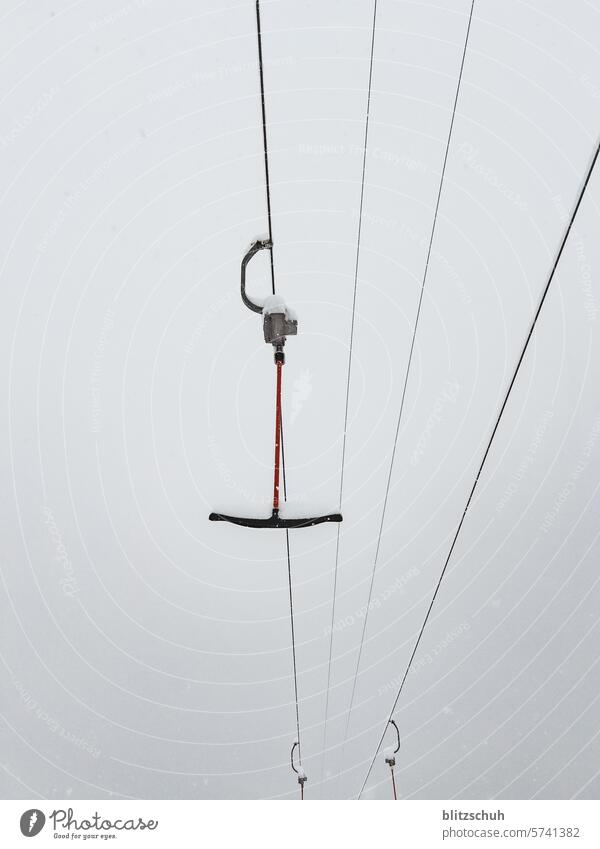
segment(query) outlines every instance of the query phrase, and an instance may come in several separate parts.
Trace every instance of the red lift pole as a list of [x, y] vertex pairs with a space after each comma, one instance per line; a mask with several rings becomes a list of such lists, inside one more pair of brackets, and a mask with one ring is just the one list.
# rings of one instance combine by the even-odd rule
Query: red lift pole
[[282, 369], [284, 362], [284, 357], [283, 352], [277, 352], [275, 361], [276, 367], [276, 407], [275, 430], [274, 482], [273, 491], [273, 513], [277, 514], [279, 510], [279, 491], [280, 469], [281, 441], [281, 398], [282, 376]]

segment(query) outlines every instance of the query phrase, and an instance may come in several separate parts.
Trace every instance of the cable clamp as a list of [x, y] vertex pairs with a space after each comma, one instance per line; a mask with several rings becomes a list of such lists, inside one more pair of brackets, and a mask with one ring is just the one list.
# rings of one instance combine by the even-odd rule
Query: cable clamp
[[302, 789], [307, 780], [307, 774], [300, 763], [297, 768], [294, 764], [294, 754], [295, 750], [299, 745], [298, 741], [295, 741], [292, 747], [291, 752], [290, 758], [292, 770], [296, 773], [298, 782]]
[[396, 761], [395, 756], [398, 752], [400, 748], [400, 739], [399, 730], [394, 720], [390, 719], [387, 724], [391, 724], [394, 728], [397, 736], [397, 744], [395, 748], [393, 746], [387, 747], [384, 751], [384, 756], [385, 762], [389, 765], [391, 769], [396, 765]]

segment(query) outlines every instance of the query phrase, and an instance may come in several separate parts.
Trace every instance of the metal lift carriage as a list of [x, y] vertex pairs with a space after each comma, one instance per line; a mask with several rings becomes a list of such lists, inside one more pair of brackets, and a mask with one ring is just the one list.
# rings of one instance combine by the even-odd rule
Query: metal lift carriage
[[284, 347], [287, 336], [297, 335], [297, 320], [278, 296], [272, 295], [261, 305], [252, 301], [246, 291], [246, 269], [250, 259], [263, 249], [272, 250], [272, 243], [270, 239], [254, 241], [241, 262], [241, 295], [243, 302], [250, 310], [263, 315], [263, 330], [265, 342], [273, 345], [276, 371], [275, 441], [272, 511], [271, 516], [264, 519], [240, 517], [214, 512], [209, 515], [210, 521], [221, 521], [252, 528], [266, 528], [287, 529], [308, 527], [327, 522], [342, 522], [342, 515], [337, 513], [305, 518], [283, 518], [279, 516], [280, 493], [280, 473], [282, 449], [282, 416], [281, 412], [282, 372], [285, 361]]

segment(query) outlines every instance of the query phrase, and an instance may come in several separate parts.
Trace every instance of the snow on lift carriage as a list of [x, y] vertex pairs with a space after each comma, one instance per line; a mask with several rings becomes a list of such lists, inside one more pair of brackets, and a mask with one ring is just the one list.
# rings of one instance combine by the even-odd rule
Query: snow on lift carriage
[[342, 522], [342, 514], [334, 513], [308, 518], [283, 518], [279, 516], [280, 490], [280, 460], [282, 453], [282, 416], [281, 412], [282, 370], [285, 360], [284, 347], [287, 336], [296, 335], [298, 322], [294, 314], [278, 295], [270, 295], [261, 305], [251, 300], [246, 291], [246, 269], [250, 260], [262, 249], [272, 250], [272, 243], [270, 239], [254, 241], [241, 262], [241, 295], [243, 303], [251, 310], [263, 315], [263, 330], [265, 342], [273, 345], [276, 371], [275, 447], [272, 510], [271, 516], [264, 519], [240, 517], [214, 512], [209, 515], [210, 521], [223, 521], [251, 528], [281, 528], [286, 529], [308, 527], [327, 522]]

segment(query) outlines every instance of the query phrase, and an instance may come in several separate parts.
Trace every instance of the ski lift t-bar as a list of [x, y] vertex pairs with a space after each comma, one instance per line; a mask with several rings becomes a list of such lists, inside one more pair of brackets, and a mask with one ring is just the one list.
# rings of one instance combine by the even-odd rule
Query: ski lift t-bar
[[284, 347], [287, 336], [297, 335], [297, 320], [282, 300], [274, 293], [274, 279], [273, 275], [273, 293], [261, 305], [251, 300], [246, 291], [246, 271], [249, 261], [261, 250], [268, 250], [271, 255], [271, 270], [273, 274], [270, 203], [264, 98], [264, 89], [262, 67], [262, 50], [259, 6], [257, 1], [257, 24], [262, 108], [263, 112], [263, 130], [269, 226], [269, 238], [254, 241], [243, 258], [241, 266], [241, 295], [243, 303], [252, 311], [263, 315], [263, 331], [265, 343], [273, 345], [276, 374], [275, 446], [272, 509], [271, 517], [265, 519], [238, 517], [214, 512], [209, 515], [210, 521], [223, 521], [251, 528], [281, 528], [286, 529], [308, 527], [327, 522], [342, 522], [342, 514], [336, 513], [307, 518], [283, 518], [279, 517], [280, 487], [280, 461], [282, 454], [282, 415], [281, 408], [282, 370], [285, 362]]
[[242, 260], [241, 273], [241, 295], [243, 303], [252, 311], [263, 315], [263, 332], [265, 342], [273, 346], [276, 371], [276, 399], [274, 467], [272, 513], [270, 517], [265, 519], [238, 517], [214, 512], [208, 517], [212, 521], [224, 521], [247, 527], [260, 528], [298, 528], [307, 527], [327, 522], [341, 522], [343, 517], [339, 513], [307, 518], [280, 518], [279, 513], [281, 441], [282, 431], [281, 401], [282, 379], [282, 370], [285, 362], [284, 347], [287, 336], [297, 335], [297, 320], [289, 310], [281, 298], [276, 295], [270, 295], [261, 306], [251, 300], [246, 291], [246, 268], [250, 260], [259, 250], [272, 248], [270, 240], [258, 240], [253, 243]]

